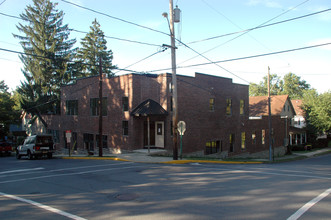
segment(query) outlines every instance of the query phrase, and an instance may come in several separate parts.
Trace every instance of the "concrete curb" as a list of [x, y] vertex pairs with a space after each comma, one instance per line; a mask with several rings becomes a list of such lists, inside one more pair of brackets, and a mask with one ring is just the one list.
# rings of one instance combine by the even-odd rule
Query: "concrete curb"
[[206, 163], [223, 164], [261, 164], [264, 162], [254, 161], [221, 161], [203, 160], [179, 160], [175, 161], [175, 160], [173, 161], [161, 162], [159, 163], [170, 164], [180, 164], [197, 163]]
[[133, 158], [125, 159], [114, 156], [106, 156], [102, 157], [92, 156], [70, 156], [72, 157], [66, 156], [61, 156], [59, 155], [54, 157], [65, 159], [70, 159], [93, 160], [108, 160], [128, 162], [156, 164], [184, 164], [197, 163], [220, 164], [254, 164], [275, 163], [279, 163], [303, 159], [307, 158], [321, 155], [331, 153], [331, 147], [323, 149], [313, 152], [309, 152], [301, 154], [293, 154], [292, 156], [278, 160], [275, 158], [276, 160], [272, 162], [266, 161], [229, 161], [207, 160], [192, 160], [188, 159], [180, 160], [173, 160], [169, 159], [169, 161], [165, 161], [164, 162], [165, 158], [152, 157], [147, 155], [142, 158], [140, 157], [136, 160]]
[[161, 162], [155, 161], [136, 161], [119, 158], [113, 157], [82, 157], [72, 156], [74, 157], [63, 156], [58, 158], [65, 159], [70, 159], [93, 160], [110, 160], [128, 162], [147, 163], [152, 163], [171, 164], [182, 164], [197, 163], [201, 163], [228, 164], [261, 164], [264, 162], [256, 161], [222, 161], [202, 160], [181, 160], [163, 161], [159, 161]]
[[125, 159], [124, 159], [112, 157], [80, 157], [74, 156], [72, 157], [64, 156], [59, 158], [64, 159], [74, 159], [89, 160], [111, 160], [118, 161], [133, 162]]

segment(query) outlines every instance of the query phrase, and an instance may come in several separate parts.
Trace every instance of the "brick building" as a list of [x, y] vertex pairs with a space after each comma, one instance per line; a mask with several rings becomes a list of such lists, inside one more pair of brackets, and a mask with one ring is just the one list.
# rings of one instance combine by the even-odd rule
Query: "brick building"
[[[291, 101], [288, 95], [276, 95], [271, 97], [271, 116], [272, 132], [271, 130], [272, 145], [275, 150], [275, 155], [278, 156], [285, 154], [286, 151], [285, 146], [287, 146], [289, 141], [289, 135], [291, 126], [291, 122], [296, 113], [294, 109]], [[250, 153], [255, 153], [260, 152], [268, 153], [269, 149], [269, 137], [268, 96], [257, 96], [255, 97], [249, 97], [249, 114], [250, 118], [248, 127], [250, 127], [251, 132], [251, 148]]]
[[[251, 148], [251, 135], [249, 127], [249, 107], [248, 86], [233, 83], [231, 79], [196, 73], [194, 77], [177, 75], [178, 97], [178, 120], [186, 122], [186, 131], [183, 137], [183, 154], [191, 153], [204, 154], [218, 153], [226, 157], [256, 150]], [[171, 74], [156, 75], [152, 74], [127, 74], [103, 79], [103, 106], [102, 110], [103, 118], [103, 147], [113, 151], [143, 149], [148, 145], [159, 148], [165, 149], [172, 153], [172, 105]], [[69, 129], [72, 133], [72, 142], [75, 149], [83, 151], [97, 151], [98, 137], [98, 115], [99, 77], [89, 77], [77, 80], [74, 84], [61, 87], [61, 115], [50, 115], [45, 118], [48, 124], [48, 132], [57, 137], [59, 149], [66, 146], [65, 131]]]

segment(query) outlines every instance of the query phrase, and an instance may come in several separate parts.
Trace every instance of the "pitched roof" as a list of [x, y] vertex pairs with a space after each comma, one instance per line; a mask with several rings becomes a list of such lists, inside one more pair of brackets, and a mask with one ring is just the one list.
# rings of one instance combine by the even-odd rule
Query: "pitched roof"
[[145, 116], [168, 115], [168, 113], [160, 104], [155, 101], [151, 99], [147, 99], [136, 107], [131, 113], [131, 115], [136, 116]]
[[293, 106], [296, 113], [296, 115], [303, 116], [304, 116], [304, 112], [301, 108], [301, 107], [303, 104], [302, 100], [291, 100]]
[[[268, 96], [256, 96], [254, 97], [249, 97], [249, 115], [252, 116], [257, 116], [268, 115]], [[278, 95], [274, 96], [271, 96], [271, 115], [280, 115], [283, 109], [285, 103], [288, 98], [288, 95]]]

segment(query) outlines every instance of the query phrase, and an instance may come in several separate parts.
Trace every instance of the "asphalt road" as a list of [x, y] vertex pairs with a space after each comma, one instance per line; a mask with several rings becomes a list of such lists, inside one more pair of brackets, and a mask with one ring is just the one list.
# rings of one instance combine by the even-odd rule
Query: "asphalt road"
[[331, 219], [331, 154], [299, 161], [276, 164], [232, 165], [222, 164], [195, 164], [173, 165], [124, 162], [104, 160], [71, 160], [57, 159], [29, 160], [25, 159], [17, 160], [13, 157], [0, 157], [0, 219], [7, 219], [150, 219], [178, 219], [182, 220], [205, 219]]

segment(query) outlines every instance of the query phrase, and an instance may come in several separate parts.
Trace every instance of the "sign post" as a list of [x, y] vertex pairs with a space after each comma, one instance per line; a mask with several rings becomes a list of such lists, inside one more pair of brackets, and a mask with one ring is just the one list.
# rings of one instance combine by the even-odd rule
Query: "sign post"
[[72, 135], [71, 130], [66, 130], [66, 139], [67, 145], [69, 152], [69, 158], [71, 156], [70, 145]]
[[180, 135], [180, 159], [182, 159], [182, 135], [183, 137], [185, 130], [186, 132], [186, 123], [183, 121], [179, 121], [177, 125], [177, 129]]

